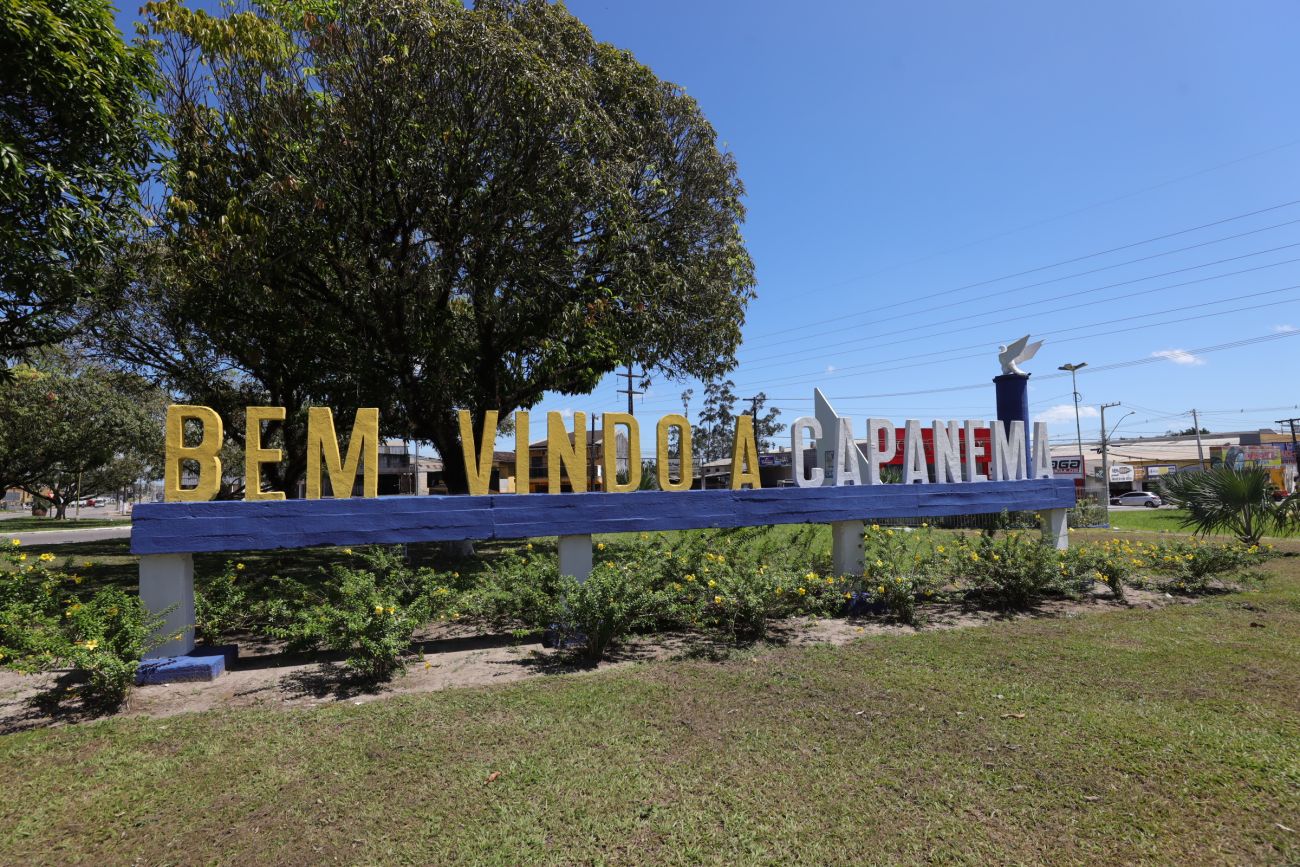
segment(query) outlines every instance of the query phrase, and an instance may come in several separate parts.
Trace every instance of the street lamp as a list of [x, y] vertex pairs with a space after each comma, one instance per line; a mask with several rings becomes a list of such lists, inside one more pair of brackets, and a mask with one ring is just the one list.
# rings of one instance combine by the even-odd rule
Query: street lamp
[[1100, 408], [1101, 416], [1101, 438], [1102, 469], [1104, 489], [1108, 503], [1111, 494], [1110, 487], [1111, 482], [1110, 473], [1109, 452], [1108, 447], [1111, 437], [1122, 421], [1131, 415], [1135, 414], [1135, 411], [1129, 411], [1116, 422], [1108, 434], [1105, 425], [1105, 410], [1111, 407], [1120, 406], [1119, 401], [1108, 404], [1102, 404]]
[[1059, 366], [1059, 370], [1071, 372], [1076, 422], [1077, 447], [1081, 463], [1081, 473], [1085, 468], [1084, 455], [1082, 445], [1080, 414], [1080, 404], [1081, 396], [1077, 389], [1077, 371], [1088, 365], [1085, 361], [1077, 364], [1069, 363]]

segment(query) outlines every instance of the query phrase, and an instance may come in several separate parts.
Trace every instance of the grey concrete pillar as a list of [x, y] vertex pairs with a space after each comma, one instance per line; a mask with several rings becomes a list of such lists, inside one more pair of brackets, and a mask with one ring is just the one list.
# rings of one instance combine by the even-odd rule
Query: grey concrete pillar
[[165, 617], [159, 634], [170, 635], [179, 633], [179, 637], [171, 639], [147, 652], [144, 658], [149, 659], [187, 655], [195, 647], [194, 632], [195, 611], [192, 554], [146, 554], [139, 558], [139, 590], [141, 601], [149, 611]]

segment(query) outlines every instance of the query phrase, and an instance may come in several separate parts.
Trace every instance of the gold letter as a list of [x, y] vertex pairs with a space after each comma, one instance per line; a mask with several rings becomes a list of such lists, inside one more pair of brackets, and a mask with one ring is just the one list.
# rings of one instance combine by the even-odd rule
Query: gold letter
[[[731, 472], [731, 490], [740, 490], [743, 483], [750, 483], [756, 491], [761, 485], [758, 463], [758, 453], [753, 425], [753, 417], [748, 415], [736, 416], [736, 425]], [[742, 467], [747, 465], [748, 469], [742, 471]]]
[[285, 493], [278, 491], [261, 491], [261, 465], [265, 463], [279, 463], [282, 459], [281, 449], [267, 449], [261, 447], [262, 421], [283, 421], [286, 417], [286, 410], [282, 407], [246, 407], [245, 455], [245, 493], [244, 497], [245, 501], [285, 500]]
[[560, 412], [548, 412], [547, 452], [548, 456], [548, 493], [561, 493], [561, 464], [564, 464], [573, 492], [587, 492], [587, 468], [586, 415], [582, 412], [574, 412], [574, 434], [571, 440], [565, 427]]
[[471, 416], [468, 410], [459, 410], [459, 419], [463, 456], [470, 495], [486, 495], [489, 491], [498, 418], [498, 411], [489, 410], [485, 415], [482, 439], [478, 451], [478, 461], [474, 459], [474, 441]]
[[307, 456], [308, 460], [306, 492], [307, 499], [321, 499], [321, 460], [323, 454], [334, 498], [349, 498], [352, 491], [359, 464], [363, 464], [363, 496], [369, 498], [377, 497], [378, 467], [378, 408], [361, 408], [357, 410], [348, 449], [346, 462], [341, 461], [331, 410], [327, 407], [309, 407], [308, 413]]
[[[603, 429], [602, 446], [605, 489], [611, 492], [630, 492], [639, 489], [642, 472], [640, 457], [639, 426], [634, 416], [626, 413], [608, 412], [603, 415]], [[620, 484], [617, 480], [617, 425], [625, 425], [628, 430], [628, 483]]]
[[[218, 454], [223, 442], [223, 422], [214, 410], [204, 406], [182, 405], [169, 405], [166, 418], [165, 445], [164, 501], [209, 501], [219, 492], [222, 468]], [[198, 420], [202, 427], [202, 439], [196, 447], [184, 446], [184, 424], [187, 419]], [[195, 488], [182, 488], [180, 483], [184, 460], [194, 460], [198, 465], [198, 480]]]
[[515, 492], [525, 494], [530, 492], [531, 479], [530, 474], [529, 421], [529, 413], [525, 411], [518, 411], [515, 415], [516, 449], [516, 467]]
[[[691, 489], [693, 478], [692, 445], [692, 432], [688, 420], [680, 414], [669, 414], [660, 419], [657, 426], [657, 439], [656, 450], [658, 487], [664, 491], [687, 491]], [[669, 471], [669, 430], [674, 427], [678, 428], [680, 434], [679, 481], [675, 484], [671, 483]]]

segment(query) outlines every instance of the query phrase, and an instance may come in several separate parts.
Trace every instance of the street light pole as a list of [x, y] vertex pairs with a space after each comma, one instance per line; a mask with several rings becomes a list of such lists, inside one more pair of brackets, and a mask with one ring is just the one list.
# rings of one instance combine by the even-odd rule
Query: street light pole
[[1073, 397], [1076, 419], [1076, 425], [1077, 447], [1081, 462], [1080, 469], [1082, 473], [1085, 467], [1082, 443], [1080, 415], [1080, 404], [1081, 396], [1077, 389], [1077, 370], [1087, 366], [1087, 362], [1062, 364], [1058, 369], [1064, 371], [1070, 371], [1072, 378]]
[[1100, 423], [1103, 484], [1108, 504], [1110, 497], [1110, 469], [1108, 445], [1110, 440], [1110, 436], [1123, 420], [1135, 412], [1131, 411], [1120, 417], [1108, 435], [1105, 423], [1105, 409], [1120, 406], [1120, 401], [1100, 405]]

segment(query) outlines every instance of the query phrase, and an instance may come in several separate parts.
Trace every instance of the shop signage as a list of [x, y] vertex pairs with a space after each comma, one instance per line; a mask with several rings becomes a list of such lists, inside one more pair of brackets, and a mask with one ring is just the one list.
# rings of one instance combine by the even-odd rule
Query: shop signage
[[1067, 478], [1082, 479], [1085, 474], [1085, 468], [1084, 458], [1078, 454], [1069, 456], [1057, 456], [1052, 458], [1052, 466], [1053, 476], [1059, 478]]

